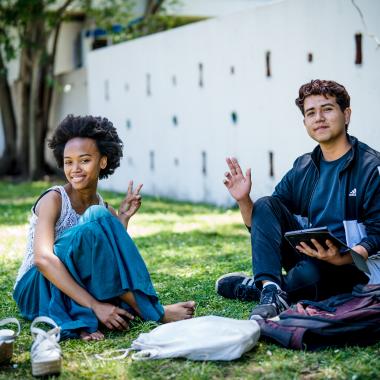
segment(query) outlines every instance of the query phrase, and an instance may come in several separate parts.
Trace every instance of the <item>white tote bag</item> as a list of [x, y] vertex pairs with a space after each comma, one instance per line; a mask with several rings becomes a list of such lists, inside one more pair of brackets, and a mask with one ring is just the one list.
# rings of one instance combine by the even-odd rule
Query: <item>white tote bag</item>
[[111, 355], [111, 352], [105, 355], [96, 355], [97, 359], [110, 360], [121, 359], [126, 357], [133, 350], [139, 351], [132, 355], [133, 360], [146, 360], [183, 357], [192, 360], [199, 360], [203, 361], [210, 360], [228, 361], [240, 358], [244, 353], [252, 349], [256, 344], [260, 336], [260, 328], [257, 322], [253, 320], [240, 320], [216, 316], [203, 316], [171, 323], [160, 325], [148, 333], [141, 333], [132, 343], [131, 348], [122, 350], [115, 351], [124, 353], [116, 357]]
[[135, 360], [144, 360], [183, 357], [192, 360], [218, 360], [225, 361], [237, 359], [243, 354], [253, 348], [259, 339], [260, 333], [260, 329], [257, 321], [245, 320], [240, 320], [215, 316], [204, 316], [161, 325], [154, 329], [148, 333], [141, 333], [136, 340], [133, 341], [130, 349], [117, 351], [124, 351], [123, 355], [111, 358], [107, 358], [100, 355], [96, 356], [101, 359], [119, 359], [127, 356], [131, 350], [138, 350], [131, 356]]
[[133, 358], [138, 360], [182, 357], [193, 360], [233, 360], [239, 358], [243, 354], [253, 348], [259, 339], [260, 333], [260, 329], [257, 321], [245, 320], [240, 320], [215, 316], [204, 316], [161, 325], [148, 333], [142, 333], [138, 337], [132, 344], [132, 349], [140, 351], [133, 355]]

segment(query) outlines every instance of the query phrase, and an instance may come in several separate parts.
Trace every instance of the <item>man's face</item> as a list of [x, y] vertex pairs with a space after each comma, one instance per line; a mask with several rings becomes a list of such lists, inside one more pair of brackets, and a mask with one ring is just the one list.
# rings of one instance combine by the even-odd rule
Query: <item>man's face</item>
[[346, 108], [343, 112], [340, 108], [336, 101], [335, 96], [311, 95], [304, 100], [304, 124], [310, 137], [321, 144], [329, 144], [346, 138], [345, 124], [349, 124], [351, 112], [350, 108]]

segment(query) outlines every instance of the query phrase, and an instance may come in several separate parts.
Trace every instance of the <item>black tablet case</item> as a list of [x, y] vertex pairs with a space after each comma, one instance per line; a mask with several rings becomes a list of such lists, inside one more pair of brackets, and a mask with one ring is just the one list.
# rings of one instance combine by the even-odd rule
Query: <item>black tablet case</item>
[[325, 242], [326, 240], [330, 240], [333, 244], [337, 246], [342, 254], [350, 253], [352, 257], [354, 263], [360, 270], [369, 274], [370, 272], [367, 265], [366, 261], [361, 255], [354, 251], [330, 232], [327, 227], [318, 227], [320, 228], [315, 228], [293, 231], [286, 232], [284, 236], [293, 247], [295, 250], [297, 245], [300, 245], [300, 242], [304, 242], [310, 246], [310, 247], [315, 248], [310, 239], [316, 239], [323, 247], [327, 249]]

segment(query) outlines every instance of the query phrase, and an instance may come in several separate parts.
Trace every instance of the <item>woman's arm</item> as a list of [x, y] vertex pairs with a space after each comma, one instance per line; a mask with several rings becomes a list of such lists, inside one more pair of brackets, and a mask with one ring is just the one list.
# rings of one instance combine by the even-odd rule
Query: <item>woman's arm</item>
[[34, 244], [34, 256], [35, 264], [38, 269], [47, 279], [68, 296], [79, 304], [92, 309], [99, 320], [109, 328], [123, 329], [128, 327], [127, 323], [119, 315], [132, 319], [134, 317], [126, 311], [113, 305], [104, 303], [98, 301], [75, 281], [59, 258], [55, 255], [53, 250], [55, 235], [55, 225], [60, 215], [61, 203], [61, 198], [58, 193], [51, 191], [44, 196], [39, 202], [36, 208], [36, 213], [38, 217], [35, 229]]

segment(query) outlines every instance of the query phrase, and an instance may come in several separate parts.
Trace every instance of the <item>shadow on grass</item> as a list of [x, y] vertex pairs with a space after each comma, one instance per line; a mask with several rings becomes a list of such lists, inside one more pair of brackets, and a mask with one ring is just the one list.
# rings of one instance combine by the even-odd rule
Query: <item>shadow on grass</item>
[[[35, 202], [41, 194], [54, 184], [44, 181], [16, 183], [8, 181], [0, 181], [0, 225], [19, 225], [27, 223], [30, 216], [30, 211]], [[227, 209], [203, 204], [198, 204], [187, 202], [174, 201], [163, 198], [152, 197], [144, 195], [142, 207], [139, 211], [139, 215], [172, 214], [179, 216], [204, 215], [208, 214], [215, 215], [221, 215], [226, 213]], [[117, 210], [125, 194], [105, 191], [100, 191], [106, 201]]]

